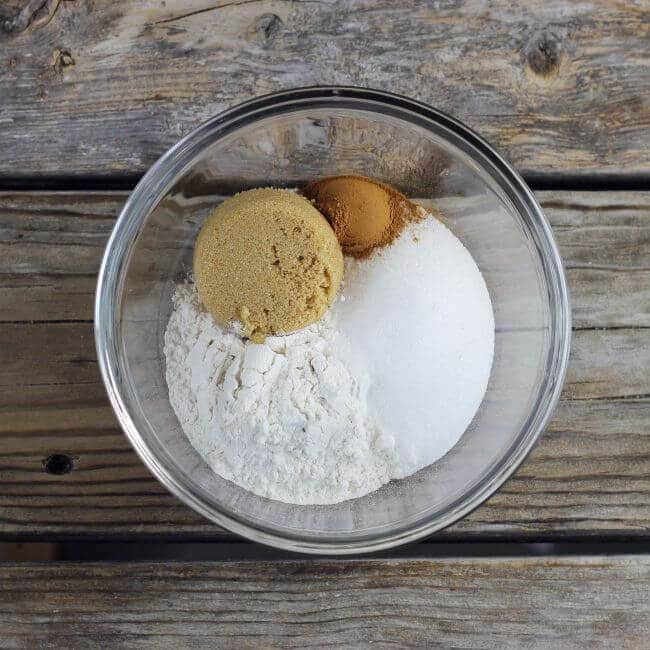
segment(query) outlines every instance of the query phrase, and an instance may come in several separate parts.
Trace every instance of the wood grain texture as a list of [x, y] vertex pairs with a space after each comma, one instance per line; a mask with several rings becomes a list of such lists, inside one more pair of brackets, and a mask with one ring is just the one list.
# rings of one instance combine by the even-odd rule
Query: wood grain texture
[[[152, 478], [131, 449], [108, 406], [96, 363], [91, 321], [95, 276], [105, 241], [125, 197], [124, 193], [0, 193], [0, 450], [0, 533], [19, 538], [97, 536], [109, 538], [159, 535], [177, 539], [221, 539], [225, 534], [174, 499]], [[440, 538], [548, 538], [605, 535], [615, 537], [648, 535], [650, 528], [650, 287], [650, 193], [610, 192], [605, 193], [545, 192], [538, 195], [553, 225], [568, 270], [576, 324], [570, 368], [562, 401], [548, 431], [515, 476], [485, 504], [460, 523], [441, 534]], [[57, 452], [71, 457], [74, 470], [62, 476], [46, 472], [46, 459]]]
[[9, 28], [23, 3], [12, 1], [0, 6], [7, 19], [0, 32], [0, 175], [13, 177], [141, 174], [166, 148], [205, 119], [241, 101], [268, 92], [304, 85], [333, 84], [369, 86], [415, 97], [457, 116], [490, 140], [526, 174], [648, 174], [650, 170], [650, 78], [646, 53], [650, 32], [650, 10], [645, 2], [537, 0], [523, 4], [499, 0], [489, 3], [452, 0], [395, 3], [390, 0], [245, 0], [240, 2], [189, 0], [180, 5], [152, 0], [30, 2], [45, 6], [21, 28]]
[[0, 645], [15, 648], [183, 648], [321, 647], [333, 645], [346, 648], [373, 647], [520, 648], [645, 648], [650, 630], [650, 560], [647, 556], [410, 560], [361, 560], [205, 563], [15, 564], [0, 567], [2, 623]]
[[0, 193], [0, 321], [60, 321], [91, 320], [96, 278], [103, 251], [118, 213], [126, 199], [127, 193], [16, 193]]

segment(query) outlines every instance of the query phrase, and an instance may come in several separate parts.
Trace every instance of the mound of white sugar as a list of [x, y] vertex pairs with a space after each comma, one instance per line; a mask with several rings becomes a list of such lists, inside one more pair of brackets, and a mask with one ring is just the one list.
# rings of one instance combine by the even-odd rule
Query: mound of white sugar
[[321, 322], [285, 337], [269, 337], [262, 345], [242, 340], [235, 330], [221, 328], [200, 305], [196, 290], [190, 285], [177, 286], [172, 313], [165, 334], [166, 373], [170, 399], [185, 435], [216, 473], [261, 496], [298, 504], [332, 503], [365, 495], [394, 478], [402, 478], [436, 461], [453, 447], [474, 417], [487, 388], [494, 348], [494, 322], [489, 294], [478, 268], [459, 240], [434, 217], [409, 226], [392, 245], [364, 260], [347, 259], [343, 293]]
[[346, 259], [344, 294], [333, 308], [340, 331], [349, 341], [371, 378], [367, 399], [369, 411], [378, 419], [380, 426], [394, 436], [400, 456], [400, 476], [406, 476], [439, 459], [455, 445], [472, 420], [484, 396], [491, 370], [494, 347], [494, 321], [490, 298], [483, 278], [472, 257], [457, 238], [437, 219], [430, 217], [412, 225], [389, 247], [380, 250], [367, 260]]

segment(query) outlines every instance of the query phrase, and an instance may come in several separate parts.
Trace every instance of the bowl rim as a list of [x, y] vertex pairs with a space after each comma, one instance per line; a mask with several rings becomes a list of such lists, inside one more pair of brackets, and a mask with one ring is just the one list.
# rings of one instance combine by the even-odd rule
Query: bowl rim
[[[450, 526], [477, 508], [509, 478], [528, 455], [547, 424], [559, 399], [567, 369], [571, 336], [571, 317], [568, 288], [562, 262], [550, 225], [532, 192], [515, 169], [482, 138], [455, 118], [416, 100], [375, 89], [341, 86], [313, 86], [276, 92], [246, 101], [207, 120], [175, 144], [153, 164], [134, 189], [122, 209], [107, 244], [98, 275], [94, 314], [94, 330], [98, 363], [110, 402], [122, 428], [136, 452], [153, 475], [174, 495], [209, 520], [248, 539], [282, 549], [304, 553], [341, 555], [379, 551], [417, 540]], [[208, 504], [195, 487], [172, 476], [140, 434], [129, 412], [121, 384], [120, 370], [116, 365], [116, 322], [128, 253], [138, 234], [142, 222], [204, 146], [257, 119], [302, 109], [327, 107], [350, 108], [384, 113], [431, 128], [433, 124], [451, 134], [464, 151], [484, 169], [514, 203], [518, 211], [524, 208], [534, 232], [551, 299], [550, 344], [545, 375], [526, 421], [511, 445], [480, 482], [449, 506], [445, 512], [434, 520], [425, 520], [387, 535], [369, 536], [347, 540], [332, 537], [317, 541], [308, 537], [293, 536], [264, 527], [256, 527], [234, 516], [212, 501]], [[350, 105], [361, 102], [363, 107]]]

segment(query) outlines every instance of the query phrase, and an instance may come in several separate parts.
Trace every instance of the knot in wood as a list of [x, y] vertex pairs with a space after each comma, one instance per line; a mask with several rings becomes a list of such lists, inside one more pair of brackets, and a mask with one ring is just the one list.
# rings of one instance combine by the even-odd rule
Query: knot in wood
[[43, 464], [45, 471], [50, 474], [59, 475], [63, 475], [69, 473], [73, 468], [73, 458], [67, 454], [55, 453], [44, 459]]
[[254, 22], [252, 31], [256, 34], [260, 41], [265, 44], [270, 44], [275, 39], [283, 24], [281, 19], [278, 15], [271, 13], [265, 13], [258, 17]]
[[56, 48], [53, 52], [51, 63], [51, 67], [57, 72], [61, 72], [65, 68], [75, 65], [75, 60], [71, 55], [70, 51], [63, 49]]
[[535, 34], [525, 48], [524, 53], [527, 65], [530, 67], [531, 71], [537, 75], [548, 78], [557, 75], [559, 70], [562, 53], [562, 47], [558, 37], [550, 32], [542, 31]]

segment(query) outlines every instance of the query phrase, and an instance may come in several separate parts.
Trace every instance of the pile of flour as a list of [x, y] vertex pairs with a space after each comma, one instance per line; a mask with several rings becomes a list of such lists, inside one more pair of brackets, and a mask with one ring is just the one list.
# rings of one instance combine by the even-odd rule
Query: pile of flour
[[494, 321], [489, 293], [477, 265], [459, 240], [440, 222], [430, 216], [409, 226], [391, 246], [377, 251], [367, 260], [347, 259], [343, 293], [319, 323], [291, 335], [267, 338], [262, 345], [243, 340], [235, 329], [223, 329], [202, 307], [193, 285], [178, 285], [165, 337], [165, 351], [170, 401], [189, 440], [215, 472], [258, 495], [296, 504], [327, 504], [362, 496], [395, 478], [403, 478], [438, 460], [456, 444], [474, 417], [488, 386], [494, 348]]
[[399, 474], [399, 464], [393, 437], [382, 433], [368, 411], [366, 402], [367, 382], [363, 376], [354, 376], [345, 363], [344, 347], [340, 344], [331, 314], [327, 314], [320, 322], [291, 335], [267, 338], [263, 345], [242, 340], [235, 329], [224, 329], [201, 307], [196, 289], [191, 285], [177, 286], [173, 300], [174, 306], [165, 335], [166, 372], [170, 401], [189, 440], [216, 473], [261, 496], [297, 504], [327, 504], [361, 496], [373, 491]]

